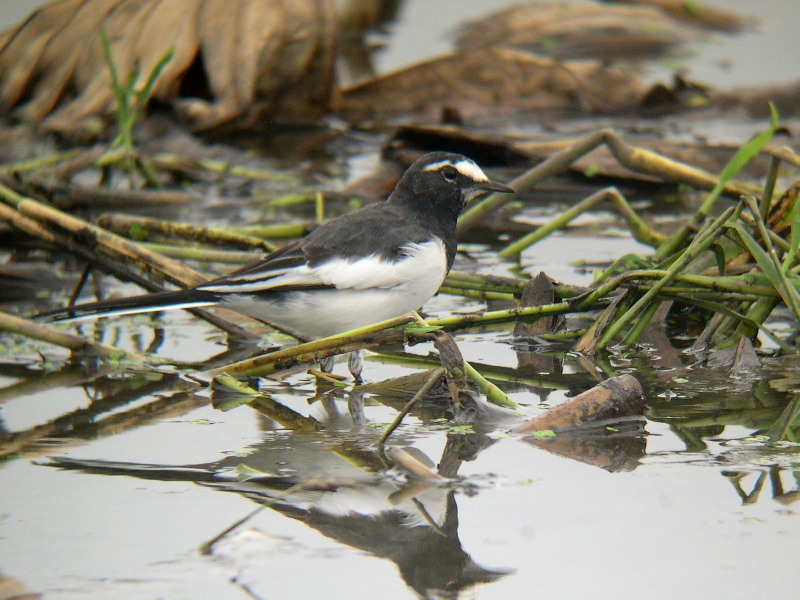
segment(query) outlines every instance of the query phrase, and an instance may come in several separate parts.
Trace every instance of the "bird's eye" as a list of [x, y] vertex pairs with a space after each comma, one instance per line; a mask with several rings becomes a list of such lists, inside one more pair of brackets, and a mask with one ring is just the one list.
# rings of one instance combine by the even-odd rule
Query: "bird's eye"
[[457, 179], [458, 171], [454, 167], [450, 166], [446, 166], [441, 169], [442, 175], [446, 181], [452, 182]]

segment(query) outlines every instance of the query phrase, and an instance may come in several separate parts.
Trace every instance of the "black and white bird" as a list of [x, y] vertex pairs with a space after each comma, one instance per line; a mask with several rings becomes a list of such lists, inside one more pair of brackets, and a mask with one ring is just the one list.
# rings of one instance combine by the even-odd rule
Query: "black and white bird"
[[300, 240], [232, 273], [191, 288], [76, 305], [42, 314], [52, 320], [64, 321], [183, 308], [220, 306], [311, 338], [325, 337], [403, 315], [420, 307], [437, 292], [454, 261], [457, 244], [457, 219], [464, 206], [478, 196], [492, 192], [514, 193], [512, 188], [489, 179], [475, 162], [460, 154], [433, 151], [416, 160], [405, 172], [386, 202], [376, 203], [328, 221]]

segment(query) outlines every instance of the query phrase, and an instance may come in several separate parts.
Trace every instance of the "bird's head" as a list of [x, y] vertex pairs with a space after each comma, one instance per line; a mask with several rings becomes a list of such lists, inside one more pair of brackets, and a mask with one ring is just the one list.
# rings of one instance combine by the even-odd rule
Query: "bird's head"
[[431, 152], [417, 159], [407, 170], [397, 185], [390, 200], [425, 212], [436, 211], [456, 218], [467, 204], [481, 195], [493, 192], [515, 193], [511, 187], [489, 179], [475, 162], [463, 155], [445, 152]]

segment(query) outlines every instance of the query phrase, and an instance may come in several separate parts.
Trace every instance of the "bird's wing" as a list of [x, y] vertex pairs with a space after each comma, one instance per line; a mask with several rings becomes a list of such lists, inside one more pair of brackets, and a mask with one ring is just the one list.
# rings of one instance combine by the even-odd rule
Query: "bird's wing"
[[308, 258], [300, 244], [293, 244], [268, 256], [261, 261], [196, 287], [205, 291], [224, 293], [234, 292], [247, 293], [256, 293], [268, 291], [286, 291], [294, 289], [306, 289], [331, 287], [331, 283], [326, 283], [312, 270], [308, 266]]
[[[407, 280], [413, 274], [407, 270], [411, 267], [424, 268], [437, 258], [433, 254], [441, 252], [441, 243], [428, 243], [418, 225], [408, 222], [406, 216], [385, 205], [374, 205], [340, 218], [334, 219], [316, 229], [305, 238], [270, 255], [260, 262], [199, 286], [200, 290], [223, 293], [233, 292], [250, 293], [337, 288], [363, 289], [368, 287], [391, 288]], [[379, 246], [381, 251], [367, 252]], [[398, 261], [404, 268], [398, 269]]]

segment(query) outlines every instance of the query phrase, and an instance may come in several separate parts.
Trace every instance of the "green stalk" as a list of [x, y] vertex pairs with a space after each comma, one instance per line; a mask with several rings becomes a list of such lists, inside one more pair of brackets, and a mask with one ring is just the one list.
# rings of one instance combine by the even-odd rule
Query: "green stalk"
[[642, 314], [636, 321], [623, 339], [622, 344], [627, 346], [635, 344], [648, 325], [659, 308], [661, 304], [660, 302], [653, 302], [646, 307]]
[[31, 159], [5, 164], [0, 167], [0, 173], [22, 174], [38, 170], [42, 168], [58, 164], [74, 158], [79, 153], [79, 149], [72, 149], [61, 152], [58, 152], [48, 155]]
[[483, 394], [492, 402], [505, 408], [516, 410], [520, 408], [518, 404], [511, 399], [495, 385], [487, 380], [471, 365], [466, 361], [464, 362], [467, 376], [475, 382]]
[[231, 231], [268, 240], [273, 239], [300, 238], [314, 229], [315, 225], [303, 222], [304, 223], [292, 223], [265, 225], [238, 227], [240, 228], [230, 228]]
[[572, 309], [570, 302], [560, 302], [551, 304], [531, 307], [520, 307], [503, 310], [487, 311], [478, 315], [466, 315], [430, 319], [426, 322], [431, 326], [449, 329], [497, 322], [512, 321], [517, 319], [569, 313]]
[[[768, 280], [759, 274], [749, 274], [734, 276], [718, 277], [699, 275], [688, 273], [679, 273], [674, 277], [674, 281], [704, 288], [709, 292], [725, 292], [768, 297], [779, 296], [773, 287], [759, 284]], [[659, 269], [629, 271], [609, 280], [590, 294], [586, 295], [577, 306], [577, 309], [582, 309], [595, 304], [618, 288], [633, 285], [645, 286], [647, 284], [636, 284], [637, 280], [650, 279], [655, 279], [659, 280], [667, 276], [669, 270]]]
[[778, 177], [781, 158], [777, 156], [772, 156], [770, 166], [759, 206], [759, 212], [761, 219], [766, 221], [769, 214], [769, 211]]
[[665, 236], [649, 229], [616, 188], [611, 187], [596, 192], [557, 216], [549, 222], [505, 247], [499, 252], [499, 256], [507, 258], [507, 257], [519, 255], [524, 249], [536, 243], [553, 232], [562, 229], [579, 216], [606, 200], [611, 200], [621, 215], [626, 219], [635, 239], [645, 244], [656, 247], [665, 240]]
[[765, 252], [739, 223], [735, 224], [735, 228], [740, 237], [764, 273], [769, 277], [771, 282], [786, 304], [794, 314], [796, 319], [800, 322], [800, 300], [797, 287], [790, 281], [785, 269], [782, 265], [772, 244], [766, 225], [760, 217], [759, 208], [753, 196], [745, 196], [744, 200], [756, 220], [756, 226], [766, 250]]
[[444, 285], [439, 288], [439, 293], [474, 299], [487, 300], [503, 300], [514, 301], [517, 297], [513, 294], [487, 291], [454, 287]]
[[[215, 173], [255, 180], [275, 180], [280, 177], [274, 172], [256, 168], [237, 165], [232, 165], [224, 161], [209, 159], [201, 159], [196, 161], [192, 160], [188, 166], [191, 168], [200, 168]], [[168, 153], [158, 153], [151, 157], [154, 164], [163, 169], [178, 169], [187, 167], [187, 158], [185, 156]]]
[[141, 246], [164, 256], [175, 259], [188, 260], [205, 263], [216, 263], [242, 265], [252, 263], [258, 254], [246, 251], [236, 251], [214, 250], [201, 247], [176, 245], [151, 242], [137, 242]]
[[659, 281], [624, 313], [620, 318], [611, 323], [598, 340], [596, 347], [603, 348], [623, 330], [656, 296], [667, 284], [674, 280], [676, 276], [700, 254], [709, 248], [724, 231], [724, 224], [737, 218], [742, 209], [741, 203], [736, 209], [730, 208], [717, 218], [705, 231], [700, 233], [685, 250], [681, 253], [680, 258], [673, 263], [663, 278]]
[[775, 298], [763, 298], [757, 301], [751, 306], [746, 315], [746, 321], [742, 321], [731, 336], [719, 344], [720, 348], [731, 346], [738, 342], [739, 337], [747, 337], [752, 338], [757, 334], [758, 330], [779, 304], [779, 300], [776, 296]]
[[448, 274], [445, 280], [445, 285], [470, 289], [509, 293], [516, 295], [521, 295], [527, 280], [517, 278], [488, 275], [451, 270]]

